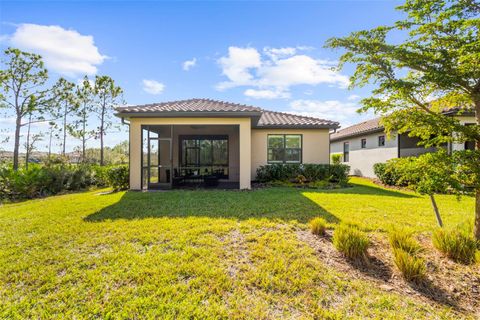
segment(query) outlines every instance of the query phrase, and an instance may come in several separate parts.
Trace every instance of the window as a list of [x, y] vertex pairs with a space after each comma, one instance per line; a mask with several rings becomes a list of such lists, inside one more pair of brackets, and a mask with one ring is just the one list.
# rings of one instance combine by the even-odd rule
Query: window
[[381, 146], [385, 146], [385, 136], [381, 135], [383, 136], [379, 136], [378, 139], [378, 146], [383, 147]]
[[281, 134], [277, 135], [268, 135], [267, 158], [268, 163], [301, 163], [302, 159], [302, 135], [290, 135]]
[[[475, 141], [466, 141], [464, 144], [464, 149], [467, 150], [475, 150]], [[469, 126], [474, 125], [474, 123], [466, 123], [465, 126]]]
[[366, 139], [361, 139], [361, 146], [362, 150], [364, 148], [366, 148]]
[[349, 142], [344, 142], [343, 149], [343, 161], [345, 162], [349, 162]]
[[228, 136], [180, 136], [181, 152], [181, 162], [183, 167], [201, 167], [228, 166]]

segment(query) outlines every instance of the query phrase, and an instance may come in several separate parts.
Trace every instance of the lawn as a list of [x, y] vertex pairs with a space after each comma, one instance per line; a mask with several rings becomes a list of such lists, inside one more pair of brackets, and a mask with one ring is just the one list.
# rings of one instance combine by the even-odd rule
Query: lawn
[[[375, 283], [328, 266], [321, 255], [298, 235], [312, 217], [323, 216], [333, 225], [341, 221], [350, 222], [371, 233], [382, 234], [394, 224], [406, 226], [418, 233], [427, 234], [435, 227], [435, 219], [428, 199], [411, 193], [383, 189], [366, 180], [354, 178], [350, 189], [321, 191], [286, 188], [270, 188], [251, 191], [214, 191], [124, 192], [105, 194], [98, 191], [70, 194], [0, 206], [0, 318], [192, 318], [339, 318], [350, 317], [391, 319], [475, 317], [446, 305], [408, 297], [379, 288]], [[463, 198], [459, 201], [453, 196], [438, 196], [438, 202], [446, 226], [466, 225], [473, 220], [473, 198]]]

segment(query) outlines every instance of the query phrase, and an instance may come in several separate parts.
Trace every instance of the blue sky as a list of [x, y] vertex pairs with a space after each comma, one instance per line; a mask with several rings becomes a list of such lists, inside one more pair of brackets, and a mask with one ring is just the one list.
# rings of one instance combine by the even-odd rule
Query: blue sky
[[[346, 88], [347, 80], [353, 69], [351, 65], [339, 73], [330, 70], [341, 53], [322, 48], [324, 43], [329, 37], [346, 35], [351, 31], [389, 24], [401, 17], [394, 9], [400, 2], [394, 1], [228, 2], [129, 2], [125, 1], [49, 2], [0, 2], [0, 27], [1, 47], [16, 46], [28, 51], [36, 51], [44, 56], [52, 78], [63, 76], [74, 82], [84, 75], [108, 74], [125, 90], [124, 98], [129, 105], [201, 97], [248, 104], [274, 110], [310, 115], [339, 121], [343, 127], [372, 116], [355, 114], [359, 98], [368, 96], [371, 87], [352, 90]], [[107, 135], [107, 143], [111, 145], [127, 138], [126, 132]], [[2, 129], [11, 131], [12, 126], [8, 116], [0, 122]], [[68, 149], [72, 149], [78, 142], [69, 138]], [[34, 130], [45, 130], [41, 125]]]

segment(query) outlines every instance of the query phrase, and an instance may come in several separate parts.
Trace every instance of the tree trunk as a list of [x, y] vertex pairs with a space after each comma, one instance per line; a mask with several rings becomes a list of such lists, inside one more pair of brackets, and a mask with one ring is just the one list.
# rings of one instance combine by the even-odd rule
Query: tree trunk
[[[474, 235], [476, 239], [480, 241], [480, 189], [476, 189], [475, 204], [476, 202], [475, 209], [474, 230]], [[475, 107], [476, 115], [476, 120], [478, 126], [479, 124], [480, 127], [480, 93], [478, 93], [474, 98]], [[477, 139], [476, 144], [476, 150], [480, 152], [480, 139]], [[480, 164], [480, 160], [479, 158], [479, 162]]]
[[435, 199], [433, 194], [431, 194], [429, 195], [432, 205], [432, 206], [434, 210], [438, 224], [441, 227], [443, 227], [443, 222], [440, 215]]
[[83, 122], [82, 141], [82, 162], [86, 162], [86, 124], [86, 111], [85, 106], [84, 104], [83, 115]]
[[67, 103], [65, 103], [64, 110], [63, 128], [63, 142], [62, 155], [65, 156], [66, 150], [66, 135], [67, 117]]
[[104, 164], [104, 147], [103, 143], [104, 129], [104, 122], [105, 106], [102, 106], [101, 120], [100, 129], [100, 141], [101, 145], [100, 156], [100, 165], [103, 166]]
[[480, 241], [480, 190], [476, 190], [475, 205], [475, 216], [474, 231], [474, 235], [476, 239]]
[[51, 152], [52, 136], [53, 129], [54, 128], [50, 127], [49, 145], [48, 150], [48, 157], [49, 161], [51, 157]]
[[19, 154], [20, 138], [21, 120], [21, 116], [17, 115], [16, 122], [14, 141], [13, 163], [13, 168], [15, 171], [18, 170], [19, 164]]
[[30, 152], [30, 138], [31, 120], [31, 114], [30, 112], [27, 132], [26, 146], [25, 161], [25, 169], [29, 170], [28, 169], [28, 167]]

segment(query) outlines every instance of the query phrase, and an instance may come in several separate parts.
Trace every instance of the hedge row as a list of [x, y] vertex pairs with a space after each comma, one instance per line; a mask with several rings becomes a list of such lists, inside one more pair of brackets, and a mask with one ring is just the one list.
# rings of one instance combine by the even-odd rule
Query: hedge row
[[299, 176], [303, 176], [309, 181], [326, 181], [343, 184], [347, 183], [348, 181], [349, 166], [341, 164], [270, 164], [259, 167], [256, 172], [256, 180], [260, 182], [285, 181], [295, 179]]
[[413, 172], [412, 167], [416, 158], [412, 157], [406, 157], [404, 158], [400, 158], [388, 160], [386, 163], [377, 163], [373, 165], [374, 172], [377, 177], [383, 184], [393, 186], [408, 186], [411, 184], [416, 182], [415, 177], [408, 173]]
[[115, 166], [81, 165], [64, 164], [40, 165], [30, 164], [28, 169], [13, 170], [11, 166], [4, 166], [0, 167], [0, 200], [12, 200], [29, 199], [57, 194], [64, 191], [72, 191], [81, 190], [89, 187], [96, 186], [101, 187], [106, 186], [110, 186], [117, 190], [128, 188], [128, 166], [124, 165]]

